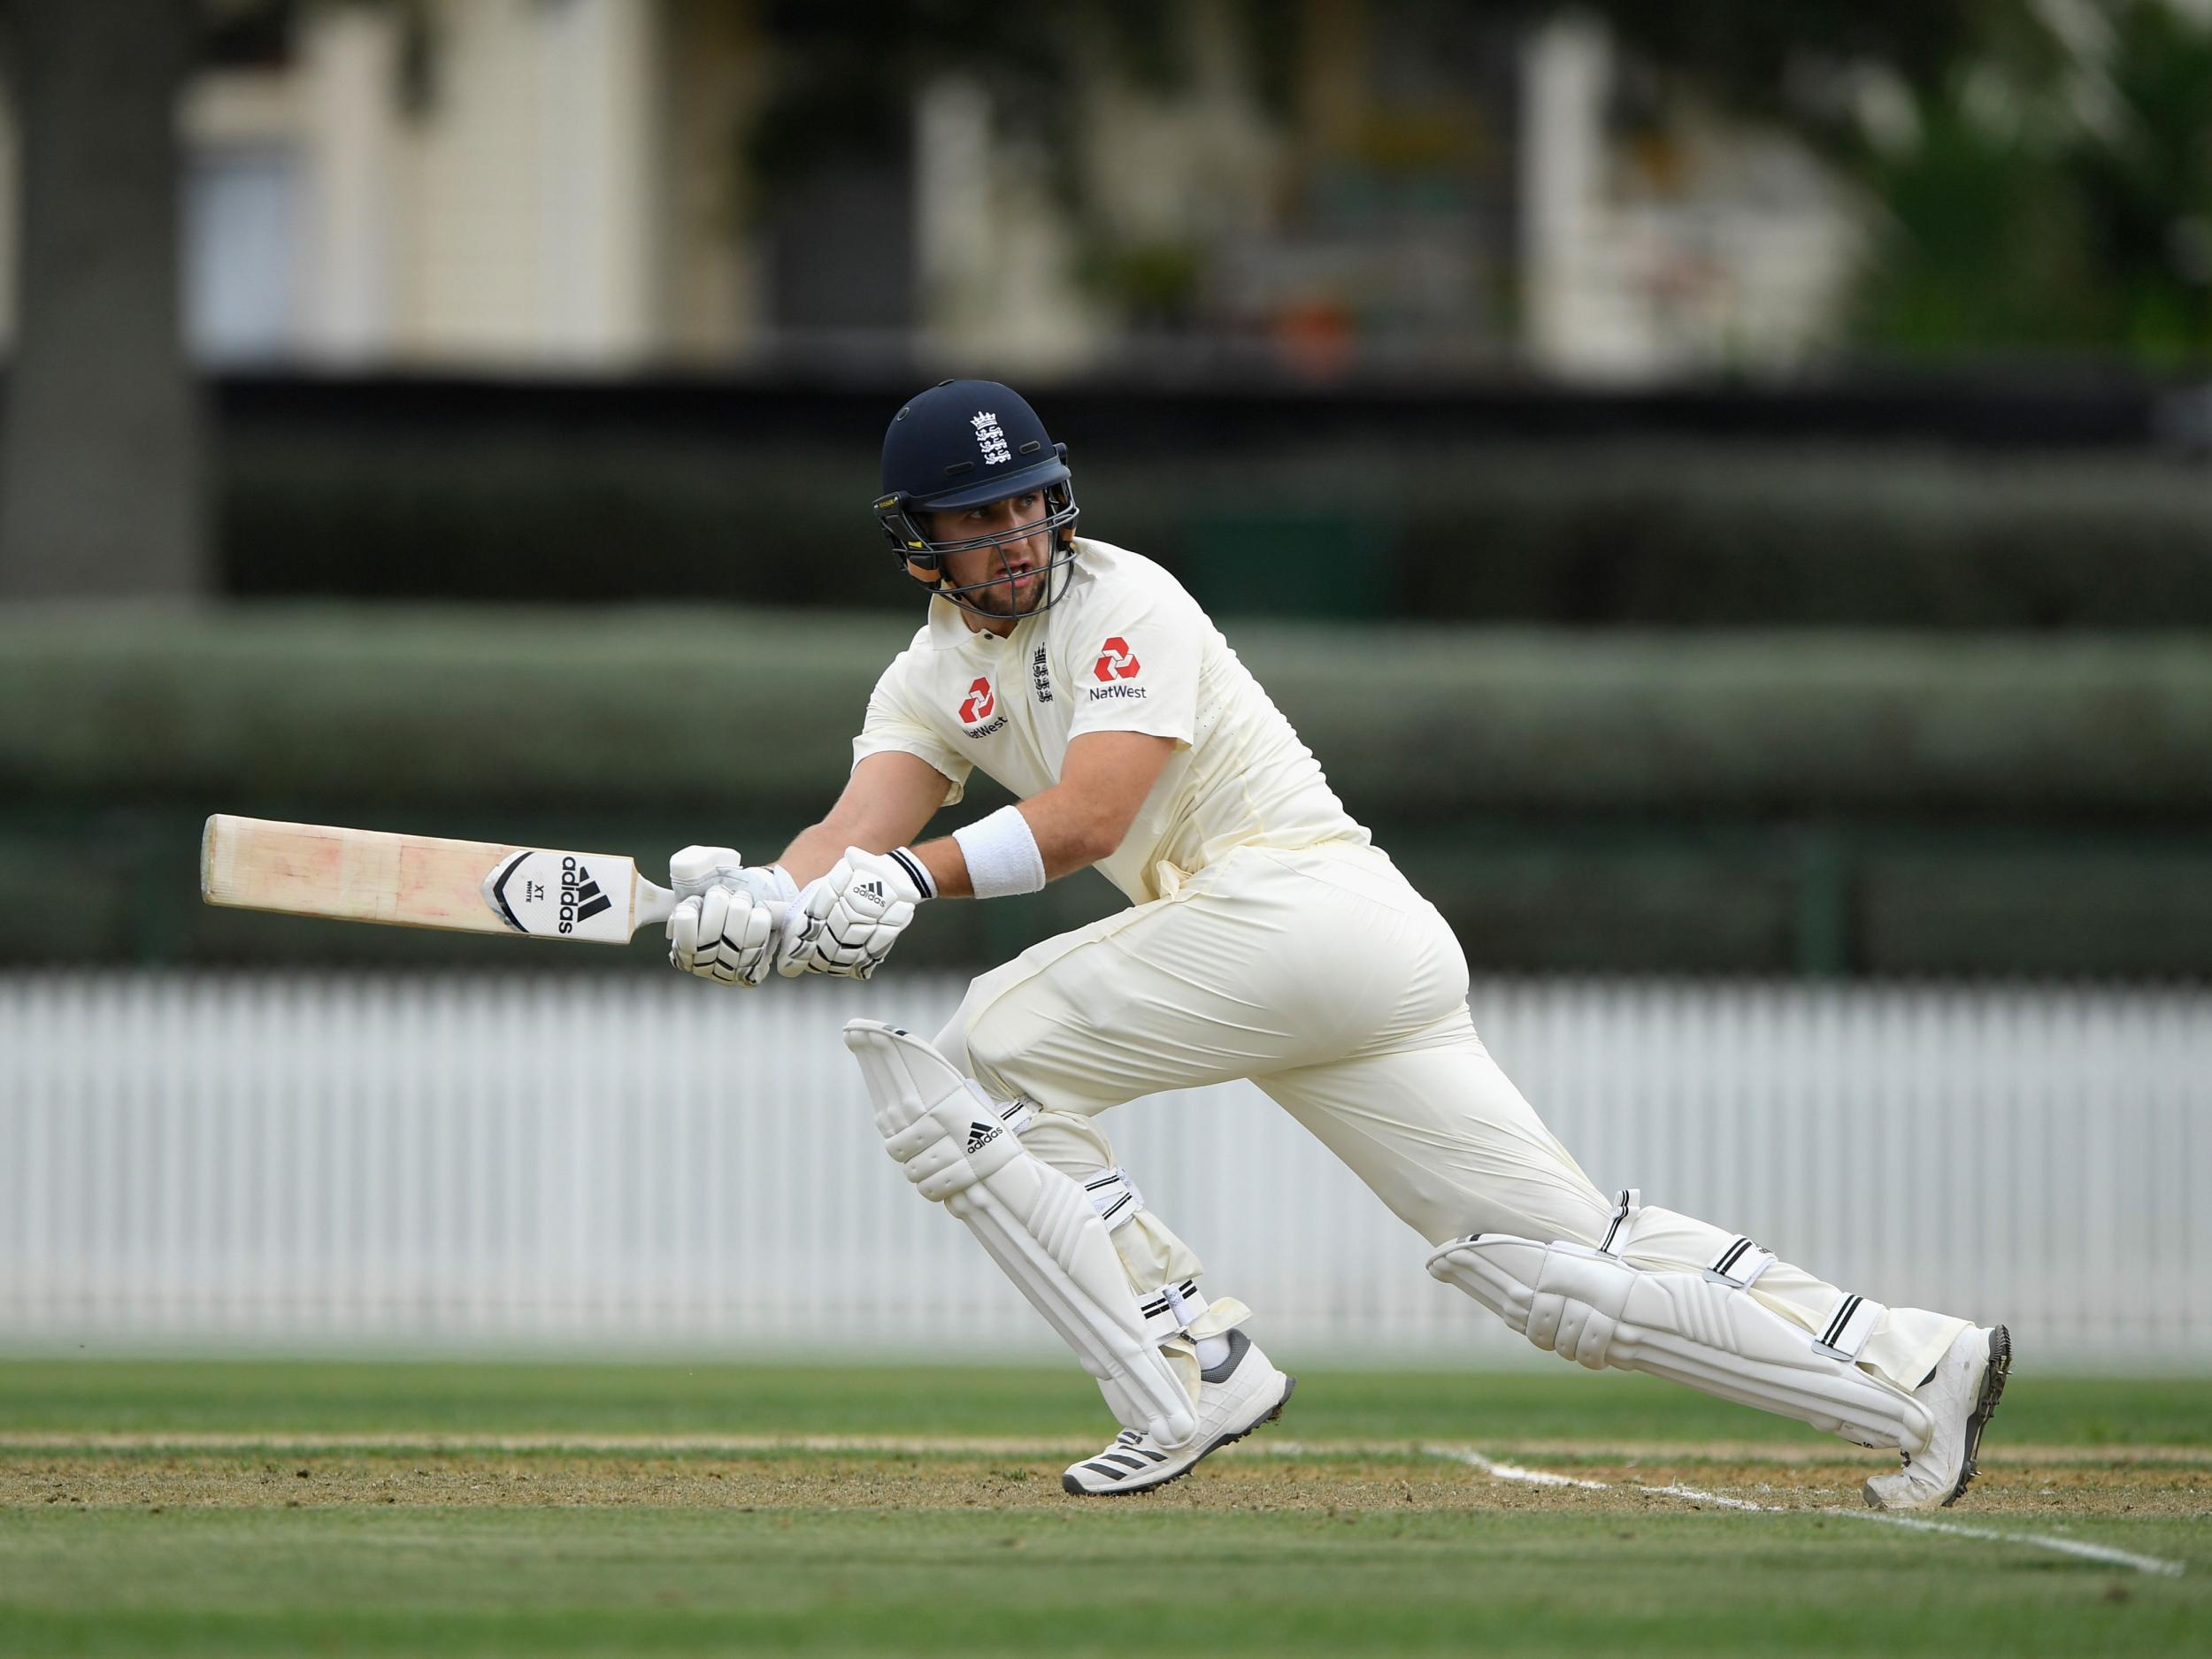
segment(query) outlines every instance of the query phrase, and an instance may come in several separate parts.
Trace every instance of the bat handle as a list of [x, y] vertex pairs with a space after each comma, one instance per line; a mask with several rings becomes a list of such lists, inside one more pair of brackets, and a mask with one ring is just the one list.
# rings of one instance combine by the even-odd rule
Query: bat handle
[[673, 891], [659, 886], [641, 876], [634, 876], [634, 931], [664, 923], [674, 909], [678, 898]]

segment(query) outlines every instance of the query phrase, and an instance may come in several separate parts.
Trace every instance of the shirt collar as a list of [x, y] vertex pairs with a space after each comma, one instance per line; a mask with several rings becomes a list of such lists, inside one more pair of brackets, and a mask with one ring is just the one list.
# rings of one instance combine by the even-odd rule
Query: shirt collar
[[958, 649], [973, 640], [990, 637], [968, 626], [959, 608], [941, 595], [933, 595], [928, 603], [927, 628], [930, 644], [933, 649], [943, 650]]

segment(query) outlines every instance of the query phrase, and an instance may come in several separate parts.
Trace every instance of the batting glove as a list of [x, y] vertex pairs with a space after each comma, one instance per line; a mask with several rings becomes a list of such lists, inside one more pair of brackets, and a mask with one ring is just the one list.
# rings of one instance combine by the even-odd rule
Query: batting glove
[[680, 898], [665, 926], [672, 966], [719, 983], [757, 987], [775, 963], [783, 915], [797, 895], [795, 885], [780, 865], [746, 868], [734, 849], [693, 846], [677, 854], [670, 863], [672, 887]]
[[895, 941], [912, 922], [918, 904], [935, 895], [935, 889], [923, 864], [908, 848], [880, 855], [849, 847], [844, 857], [826, 874], [807, 887], [787, 911], [777, 960], [777, 972], [787, 978], [817, 972], [867, 979], [886, 957]]

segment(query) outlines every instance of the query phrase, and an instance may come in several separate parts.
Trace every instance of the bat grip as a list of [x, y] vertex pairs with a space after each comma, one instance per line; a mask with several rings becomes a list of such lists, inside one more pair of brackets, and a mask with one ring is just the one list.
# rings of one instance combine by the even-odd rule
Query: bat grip
[[641, 876], [634, 877], [634, 930], [664, 923], [675, 907], [678, 898], [672, 889], [663, 887]]

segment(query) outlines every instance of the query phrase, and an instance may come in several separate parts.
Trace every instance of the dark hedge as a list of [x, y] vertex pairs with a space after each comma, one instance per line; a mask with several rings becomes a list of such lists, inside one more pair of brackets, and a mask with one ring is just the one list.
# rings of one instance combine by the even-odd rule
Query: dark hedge
[[[1076, 457], [1085, 531], [1162, 558], [1220, 615], [1277, 614], [1555, 625], [2004, 629], [2212, 627], [2212, 473], [2199, 462], [2124, 452], [1961, 452], [1892, 445], [1809, 447], [1748, 442], [1425, 442], [1416, 434], [1402, 443]], [[243, 426], [230, 434], [224, 470], [224, 581], [235, 595], [565, 602], [687, 596], [779, 605], [900, 608], [911, 599], [866, 513], [875, 486], [872, 448], [589, 426], [351, 433]]]
[[[2056, 638], [1803, 634], [1601, 634], [1232, 621], [1229, 634], [1318, 754], [1349, 805], [1451, 919], [1478, 968], [1509, 971], [2212, 976], [2212, 640], [2187, 634]], [[911, 617], [610, 606], [534, 609], [257, 606], [192, 613], [23, 607], [0, 612], [0, 846], [22, 872], [0, 940], [0, 963], [433, 964], [559, 969], [655, 962], [647, 944], [623, 956], [204, 910], [196, 897], [198, 826], [213, 810], [632, 853], [650, 872], [688, 841], [726, 841], [765, 857], [831, 797], [875, 670], [909, 633]], [[905, 960], [982, 964], [1120, 902], [1088, 875], [1024, 900], [933, 908]], [[998, 797], [979, 784], [964, 810], [987, 811]]]

